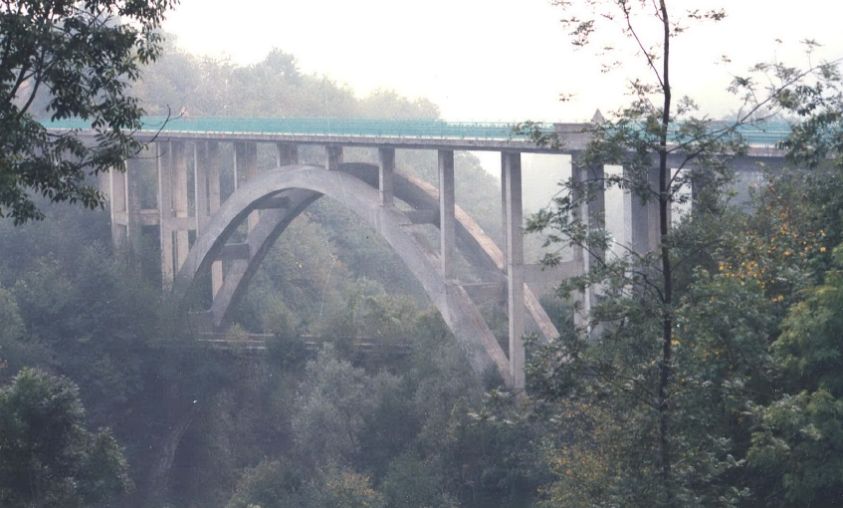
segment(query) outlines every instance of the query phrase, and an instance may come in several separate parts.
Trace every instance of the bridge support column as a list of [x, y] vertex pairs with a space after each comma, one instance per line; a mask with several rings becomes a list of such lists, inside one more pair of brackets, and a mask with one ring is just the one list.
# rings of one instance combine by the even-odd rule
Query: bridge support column
[[506, 227], [508, 214], [507, 207], [507, 180], [506, 161], [507, 153], [501, 153], [501, 169], [500, 173], [501, 185], [501, 209], [502, 215], [501, 219], [502, 242], [501, 249], [503, 256], [503, 266], [506, 267], [507, 261], [507, 240]]
[[[606, 254], [612, 259], [624, 256], [633, 248], [633, 239], [631, 214], [633, 206], [632, 193], [627, 189], [619, 188], [615, 183], [605, 189], [605, 229], [611, 235], [612, 241]], [[606, 179], [624, 178], [623, 168], [615, 165], [606, 165], [603, 170]]]
[[390, 207], [394, 205], [394, 180], [395, 158], [395, 152], [394, 148], [379, 148], [379, 189], [381, 205], [386, 207]]
[[173, 172], [173, 207], [176, 219], [175, 235], [176, 259], [175, 273], [181, 268], [189, 253], [189, 221], [188, 192], [187, 150], [185, 142], [175, 141], [170, 144], [173, 156], [172, 164]]
[[109, 191], [112, 241], [114, 247], [119, 250], [127, 248], [128, 234], [128, 189], [125, 164], [122, 171], [116, 168], [111, 168], [109, 172]]
[[337, 170], [339, 166], [343, 161], [343, 147], [339, 145], [327, 145], [325, 146], [327, 161], [327, 169], [333, 171]]
[[[238, 181], [237, 186], [244, 181], [254, 178], [257, 174], [257, 143], [235, 143], [234, 157], [235, 159], [235, 174]], [[259, 211], [252, 211], [248, 217], [248, 231], [252, 231], [256, 226], [259, 220]]]
[[193, 154], [194, 164], [194, 215], [196, 232], [197, 238], [201, 233], [210, 216], [209, 205], [208, 180], [208, 167], [207, 142], [195, 142]]
[[455, 229], [455, 198], [454, 165], [454, 153], [450, 150], [439, 150], [438, 155], [439, 194], [440, 236], [440, 264], [443, 276], [446, 280], [454, 278]]
[[173, 226], [172, 187], [172, 161], [173, 157], [172, 142], [165, 145], [161, 142], [156, 142], [156, 158], [158, 178], [158, 195], [159, 225], [162, 285], [165, 291], [169, 291], [172, 287], [174, 279]]
[[[589, 231], [601, 230], [605, 228], [604, 216], [605, 212], [604, 179], [604, 170], [602, 165], [589, 167], [580, 164], [578, 158], [572, 156], [572, 178], [582, 194], [583, 202], [576, 212], [577, 218], [584, 222]], [[581, 308], [574, 313], [574, 321], [576, 326], [588, 326], [590, 317], [598, 292], [596, 287], [587, 287], [580, 295]], [[574, 247], [574, 253], [575, 259], [581, 268], [581, 273], [587, 274], [593, 266], [604, 259], [605, 252], [587, 251], [582, 247]]]
[[[206, 146], [207, 180], [208, 190], [208, 205], [209, 215], [215, 214], [221, 205], [221, 182], [220, 178], [221, 170], [221, 161], [219, 155], [219, 144], [215, 141], [209, 141]], [[223, 283], [223, 266], [221, 260], [213, 260], [211, 267], [211, 276], [212, 296], [216, 296]]]
[[644, 255], [656, 249], [660, 242], [658, 193], [659, 187], [659, 173], [657, 168], [650, 168], [646, 175], [632, 175], [629, 170], [624, 170], [625, 177], [631, 181], [635, 179], [645, 179], [648, 190], [646, 198], [633, 190], [630, 194], [631, 205], [628, 211], [630, 213], [629, 222], [631, 226], [630, 248], [639, 255]]
[[522, 221], [523, 222], [521, 172], [521, 154], [517, 152], [505, 152], [502, 157], [505, 186], [504, 204], [506, 211], [505, 233], [506, 241], [507, 300], [509, 345], [509, 363], [513, 389], [517, 392], [525, 389], [525, 354], [523, 341], [524, 327], [524, 266]]
[[297, 164], [299, 159], [298, 156], [298, 146], [291, 143], [276, 143], [277, 151], [277, 156], [276, 161], [278, 167], [289, 165]]
[[140, 189], [140, 169], [138, 160], [130, 160], [126, 162], [126, 174], [125, 172], [126, 183], [127, 234], [128, 238], [130, 253], [134, 262], [138, 261], [142, 246], [141, 194]]

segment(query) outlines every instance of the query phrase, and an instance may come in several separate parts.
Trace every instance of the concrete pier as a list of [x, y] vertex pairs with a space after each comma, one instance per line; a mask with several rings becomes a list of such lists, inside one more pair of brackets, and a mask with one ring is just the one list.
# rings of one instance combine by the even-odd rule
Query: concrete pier
[[296, 144], [292, 143], [279, 142], [276, 143], [277, 155], [276, 162], [279, 167], [296, 164], [299, 162], [298, 147]]
[[158, 180], [158, 189], [157, 197], [159, 213], [159, 236], [161, 259], [161, 272], [163, 288], [167, 291], [171, 289], [173, 284], [175, 271], [174, 264], [172, 191], [173, 191], [172, 172], [172, 143], [160, 143], [156, 144], [156, 160]]
[[512, 383], [512, 388], [516, 391], [523, 391], [525, 387], [525, 354], [523, 341], [524, 329], [524, 273], [522, 195], [521, 154], [517, 152], [508, 152], [503, 155], [503, 172], [505, 176], [505, 192], [504, 201], [506, 209], [505, 235], [506, 239], [506, 253], [507, 298], [510, 372]]
[[440, 237], [440, 267], [444, 278], [448, 280], [454, 278], [455, 232], [455, 192], [454, 169], [454, 152], [449, 150], [439, 150], [438, 155], [439, 195]]
[[379, 193], [382, 206], [389, 207], [393, 206], [394, 202], [394, 182], [395, 160], [395, 152], [394, 148], [378, 148], [379, 158]]
[[331, 144], [325, 146], [326, 155], [326, 159], [327, 169], [334, 171], [338, 169], [340, 165], [343, 161], [343, 147], [340, 145], [335, 145]]

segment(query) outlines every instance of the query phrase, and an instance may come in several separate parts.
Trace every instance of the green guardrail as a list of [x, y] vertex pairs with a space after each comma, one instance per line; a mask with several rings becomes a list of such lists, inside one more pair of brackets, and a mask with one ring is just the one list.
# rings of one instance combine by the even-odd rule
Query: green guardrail
[[[390, 120], [368, 119], [291, 118], [180, 117], [179, 118], [152, 117], [143, 118], [143, 128], [148, 131], [181, 132], [260, 134], [270, 135], [274, 134], [377, 137], [447, 139], [512, 140], [527, 141], [530, 136], [515, 133], [513, 123], [449, 122], [438, 120]], [[747, 142], [754, 145], [766, 145], [773, 146], [782, 141], [790, 134], [790, 128], [786, 123], [776, 122], [772, 123], [741, 126], [738, 130]], [[43, 122], [47, 128], [68, 129], [88, 129], [90, 124], [78, 118]], [[540, 130], [549, 133], [554, 131], [553, 123], [536, 124]], [[719, 123], [712, 126], [718, 128]]]
[[[436, 120], [394, 120], [348, 119], [286, 118], [265, 118], [189, 117], [171, 118], [165, 123], [165, 117], [144, 117], [143, 122], [144, 130], [155, 131], [163, 128], [163, 132], [245, 133], [264, 134], [321, 135], [347, 136], [418, 138], [493, 139], [517, 139], [526, 140], [527, 136], [514, 134], [514, 124], [503, 123], [451, 122]], [[89, 125], [78, 119], [68, 119], [43, 123], [48, 128], [84, 129]], [[551, 123], [544, 126], [550, 132], [553, 128]]]

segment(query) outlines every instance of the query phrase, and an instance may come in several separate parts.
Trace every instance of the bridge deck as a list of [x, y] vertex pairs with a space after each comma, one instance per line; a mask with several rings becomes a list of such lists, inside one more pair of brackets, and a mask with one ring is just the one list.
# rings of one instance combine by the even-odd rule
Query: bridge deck
[[[514, 123], [449, 122], [438, 120], [321, 119], [315, 118], [236, 118], [222, 117], [182, 118], [146, 117], [139, 138], [148, 140], [157, 135], [163, 139], [214, 139], [230, 141], [285, 142], [300, 144], [336, 144], [348, 146], [431, 149], [435, 148], [461, 150], [488, 151], [514, 150], [525, 152], [556, 153], [583, 149], [587, 140], [586, 131], [591, 124], [540, 124], [540, 128], [546, 132], [560, 132], [564, 146], [561, 150], [537, 146], [525, 135], [516, 133]], [[744, 126], [739, 130], [749, 144], [755, 147], [773, 147], [788, 136], [789, 127], [782, 123], [770, 123], [764, 127]], [[43, 123], [50, 129], [89, 129], [89, 125], [77, 118]]]

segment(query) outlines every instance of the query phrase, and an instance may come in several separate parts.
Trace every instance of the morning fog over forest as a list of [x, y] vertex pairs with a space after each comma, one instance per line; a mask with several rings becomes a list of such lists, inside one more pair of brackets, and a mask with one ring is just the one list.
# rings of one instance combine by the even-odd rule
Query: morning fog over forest
[[0, 2], [0, 507], [261, 508], [837, 507], [843, 503], [843, 48], [838, 26], [843, 7], [831, 1], [616, 0], [282, 1], [252, 0], [27, 0]]

